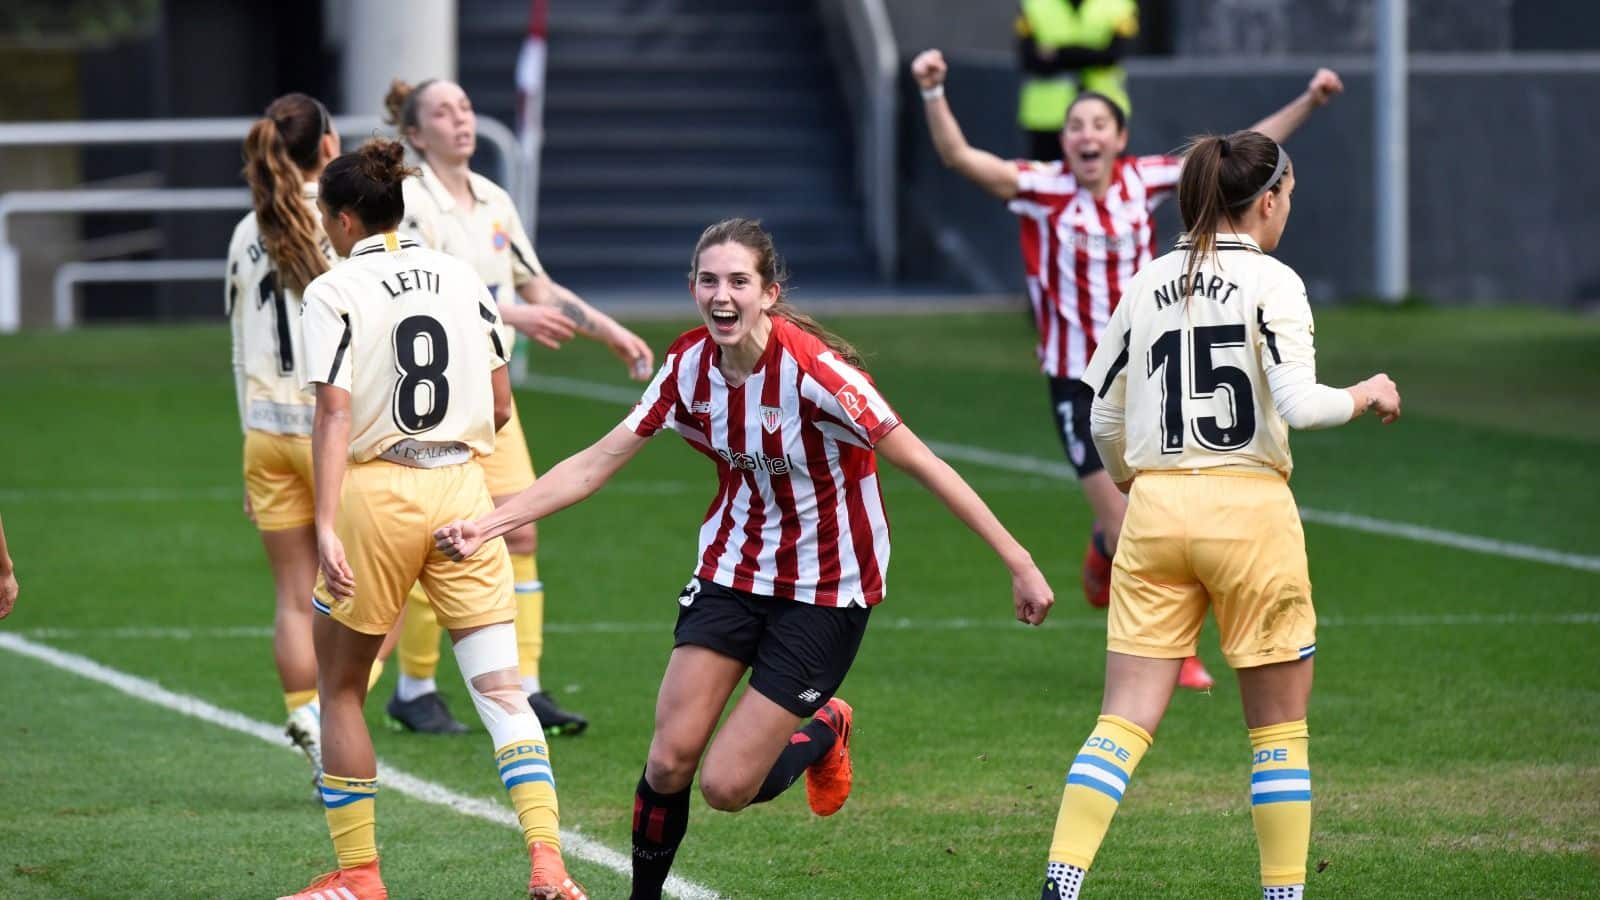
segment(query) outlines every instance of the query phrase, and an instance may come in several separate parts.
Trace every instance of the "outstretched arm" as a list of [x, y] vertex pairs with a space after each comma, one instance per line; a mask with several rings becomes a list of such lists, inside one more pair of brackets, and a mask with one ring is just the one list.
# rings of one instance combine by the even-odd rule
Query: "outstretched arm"
[[1330, 69], [1320, 68], [1312, 77], [1306, 91], [1282, 108], [1251, 126], [1251, 129], [1267, 136], [1280, 143], [1285, 142], [1308, 118], [1312, 111], [1325, 105], [1335, 96], [1343, 92], [1343, 84], [1337, 73]]
[[1016, 618], [1034, 626], [1043, 621], [1053, 603], [1053, 592], [1027, 552], [1004, 527], [975, 491], [946, 463], [936, 455], [905, 425], [901, 423], [875, 445], [877, 453], [913, 477], [938, 498], [970, 529], [989, 544], [1011, 572]]
[[355, 580], [341, 541], [335, 530], [343, 482], [349, 455], [351, 420], [350, 393], [344, 389], [328, 383], [315, 383], [316, 401], [313, 423], [312, 448], [314, 483], [314, 520], [320, 568], [328, 588], [337, 598], [344, 599], [354, 596]]
[[943, 94], [948, 67], [939, 50], [931, 49], [920, 53], [912, 62], [912, 72], [926, 99], [924, 105], [930, 135], [943, 164], [972, 181], [988, 193], [1000, 199], [1010, 200], [1019, 193], [1018, 170], [1014, 164], [986, 151], [975, 148], [968, 144]]
[[[649, 381], [653, 370], [653, 354], [648, 344], [608, 315], [594, 308], [568, 288], [556, 282], [545, 272], [519, 287], [519, 294], [529, 303], [546, 310], [555, 310], [580, 333], [605, 344], [628, 365], [630, 377], [635, 380]], [[506, 308], [509, 304], [502, 304], [502, 316], [507, 315]], [[520, 328], [509, 315], [506, 320]]]
[[437, 529], [434, 534], [437, 549], [454, 559], [461, 560], [471, 556], [487, 541], [573, 505], [595, 493], [643, 447], [648, 438], [640, 437], [625, 425], [620, 424], [595, 443], [559, 463], [539, 478], [532, 486], [516, 495], [489, 514], [474, 521], [455, 522]]
[[6, 618], [13, 608], [19, 592], [19, 588], [14, 572], [13, 562], [9, 554], [5, 538], [3, 524], [0, 524], [0, 619]]

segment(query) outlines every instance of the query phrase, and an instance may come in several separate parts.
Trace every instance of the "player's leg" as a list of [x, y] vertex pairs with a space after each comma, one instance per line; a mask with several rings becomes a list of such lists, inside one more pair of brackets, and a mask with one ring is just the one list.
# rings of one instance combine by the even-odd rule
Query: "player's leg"
[[440, 643], [443, 633], [427, 594], [419, 583], [411, 586], [406, 598], [405, 611], [399, 629], [397, 648], [400, 672], [395, 691], [384, 708], [391, 721], [409, 731], [430, 734], [457, 734], [466, 732], [467, 728], [453, 716], [438, 689], [435, 677], [440, 656]]
[[[697, 766], [728, 700], [749, 664], [716, 649], [682, 642], [672, 652], [658, 692], [654, 728], [645, 768], [636, 788], [632, 841], [632, 899], [653, 900], [659, 897], [688, 826], [691, 786]], [[679, 641], [683, 640], [686, 609], [680, 612]]]
[[1260, 852], [1260, 871], [1264, 897], [1297, 899], [1303, 890], [1311, 824], [1311, 773], [1309, 764], [1307, 714], [1316, 645], [1315, 615], [1300, 519], [1288, 487], [1279, 477], [1218, 476], [1202, 479], [1212, 487], [1205, 506], [1217, 511], [1203, 529], [1212, 536], [1197, 547], [1195, 566], [1211, 592], [1224, 654], [1237, 671], [1251, 745], [1251, 810]]
[[1082, 571], [1082, 583], [1086, 601], [1092, 606], [1103, 608], [1108, 604], [1111, 565], [1126, 509], [1126, 500], [1105, 472], [1092, 438], [1089, 419], [1094, 396], [1093, 390], [1081, 380], [1052, 377], [1048, 381], [1052, 412], [1058, 437], [1069, 462], [1073, 465], [1094, 518], [1089, 544], [1086, 548]]

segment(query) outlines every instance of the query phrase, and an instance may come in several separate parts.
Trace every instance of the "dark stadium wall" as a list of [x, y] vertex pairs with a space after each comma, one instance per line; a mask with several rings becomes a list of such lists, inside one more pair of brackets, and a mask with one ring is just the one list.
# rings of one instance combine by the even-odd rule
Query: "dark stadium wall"
[[[1521, 60], [1504, 57], [1414, 57], [1409, 100], [1411, 282], [1415, 292], [1443, 302], [1532, 302], [1567, 305], [1600, 299], [1600, 218], [1592, 212], [1592, 198], [1600, 195], [1600, 171], [1589, 162], [1589, 148], [1600, 142], [1600, 122], [1580, 114], [1600, 89], [1600, 61], [1593, 59]], [[1341, 67], [1348, 93], [1312, 118], [1288, 144], [1299, 176], [1294, 213], [1279, 255], [1303, 275], [1314, 300], [1367, 296], [1373, 287], [1373, 200], [1372, 77], [1367, 57], [1347, 58]], [[907, 264], [939, 268], [947, 277], [976, 289], [1022, 289], [1016, 222], [1003, 206], [940, 166], [927, 135], [920, 102], [908, 76], [904, 80], [904, 226]], [[1243, 128], [1301, 92], [1316, 62], [1309, 60], [1228, 64], [1212, 61], [1144, 60], [1131, 63], [1131, 153], [1170, 151], [1196, 132]], [[1017, 80], [1011, 65], [988, 55], [953, 59], [948, 96], [971, 144], [1008, 154], [1017, 152], [1019, 138], [1012, 120]], [[1175, 204], [1167, 203], [1158, 215], [1160, 247], [1169, 248], [1178, 231]]]

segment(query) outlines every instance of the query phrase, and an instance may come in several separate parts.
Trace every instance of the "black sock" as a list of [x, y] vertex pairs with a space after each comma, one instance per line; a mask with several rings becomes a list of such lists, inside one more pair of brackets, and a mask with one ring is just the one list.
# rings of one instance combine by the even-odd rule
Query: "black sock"
[[631, 900], [659, 900], [676, 852], [687, 830], [691, 785], [674, 794], [659, 794], [651, 788], [642, 773], [636, 789], [632, 836], [633, 878]]
[[[837, 738], [836, 732], [822, 720], [814, 718], [796, 733], [768, 774], [752, 803], [760, 803], [772, 800], [790, 787], [804, 772], [807, 768], [819, 759], [833, 747]], [[795, 739], [803, 735], [805, 740]]]

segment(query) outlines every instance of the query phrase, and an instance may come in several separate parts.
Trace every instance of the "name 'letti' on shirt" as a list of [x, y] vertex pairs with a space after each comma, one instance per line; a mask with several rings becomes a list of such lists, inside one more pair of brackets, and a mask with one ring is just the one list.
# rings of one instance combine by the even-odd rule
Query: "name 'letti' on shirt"
[[697, 577], [734, 589], [824, 606], [870, 606], [883, 599], [890, 548], [889, 529], [871, 448], [901, 421], [864, 373], [848, 364], [818, 339], [781, 317], [775, 317], [765, 354], [743, 384], [730, 387], [717, 367], [718, 348], [704, 326], [685, 333], [670, 347], [660, 370], [624, 424], [645, 438], [669, 427], [717, 465], [718, 490], [700, 529]]

